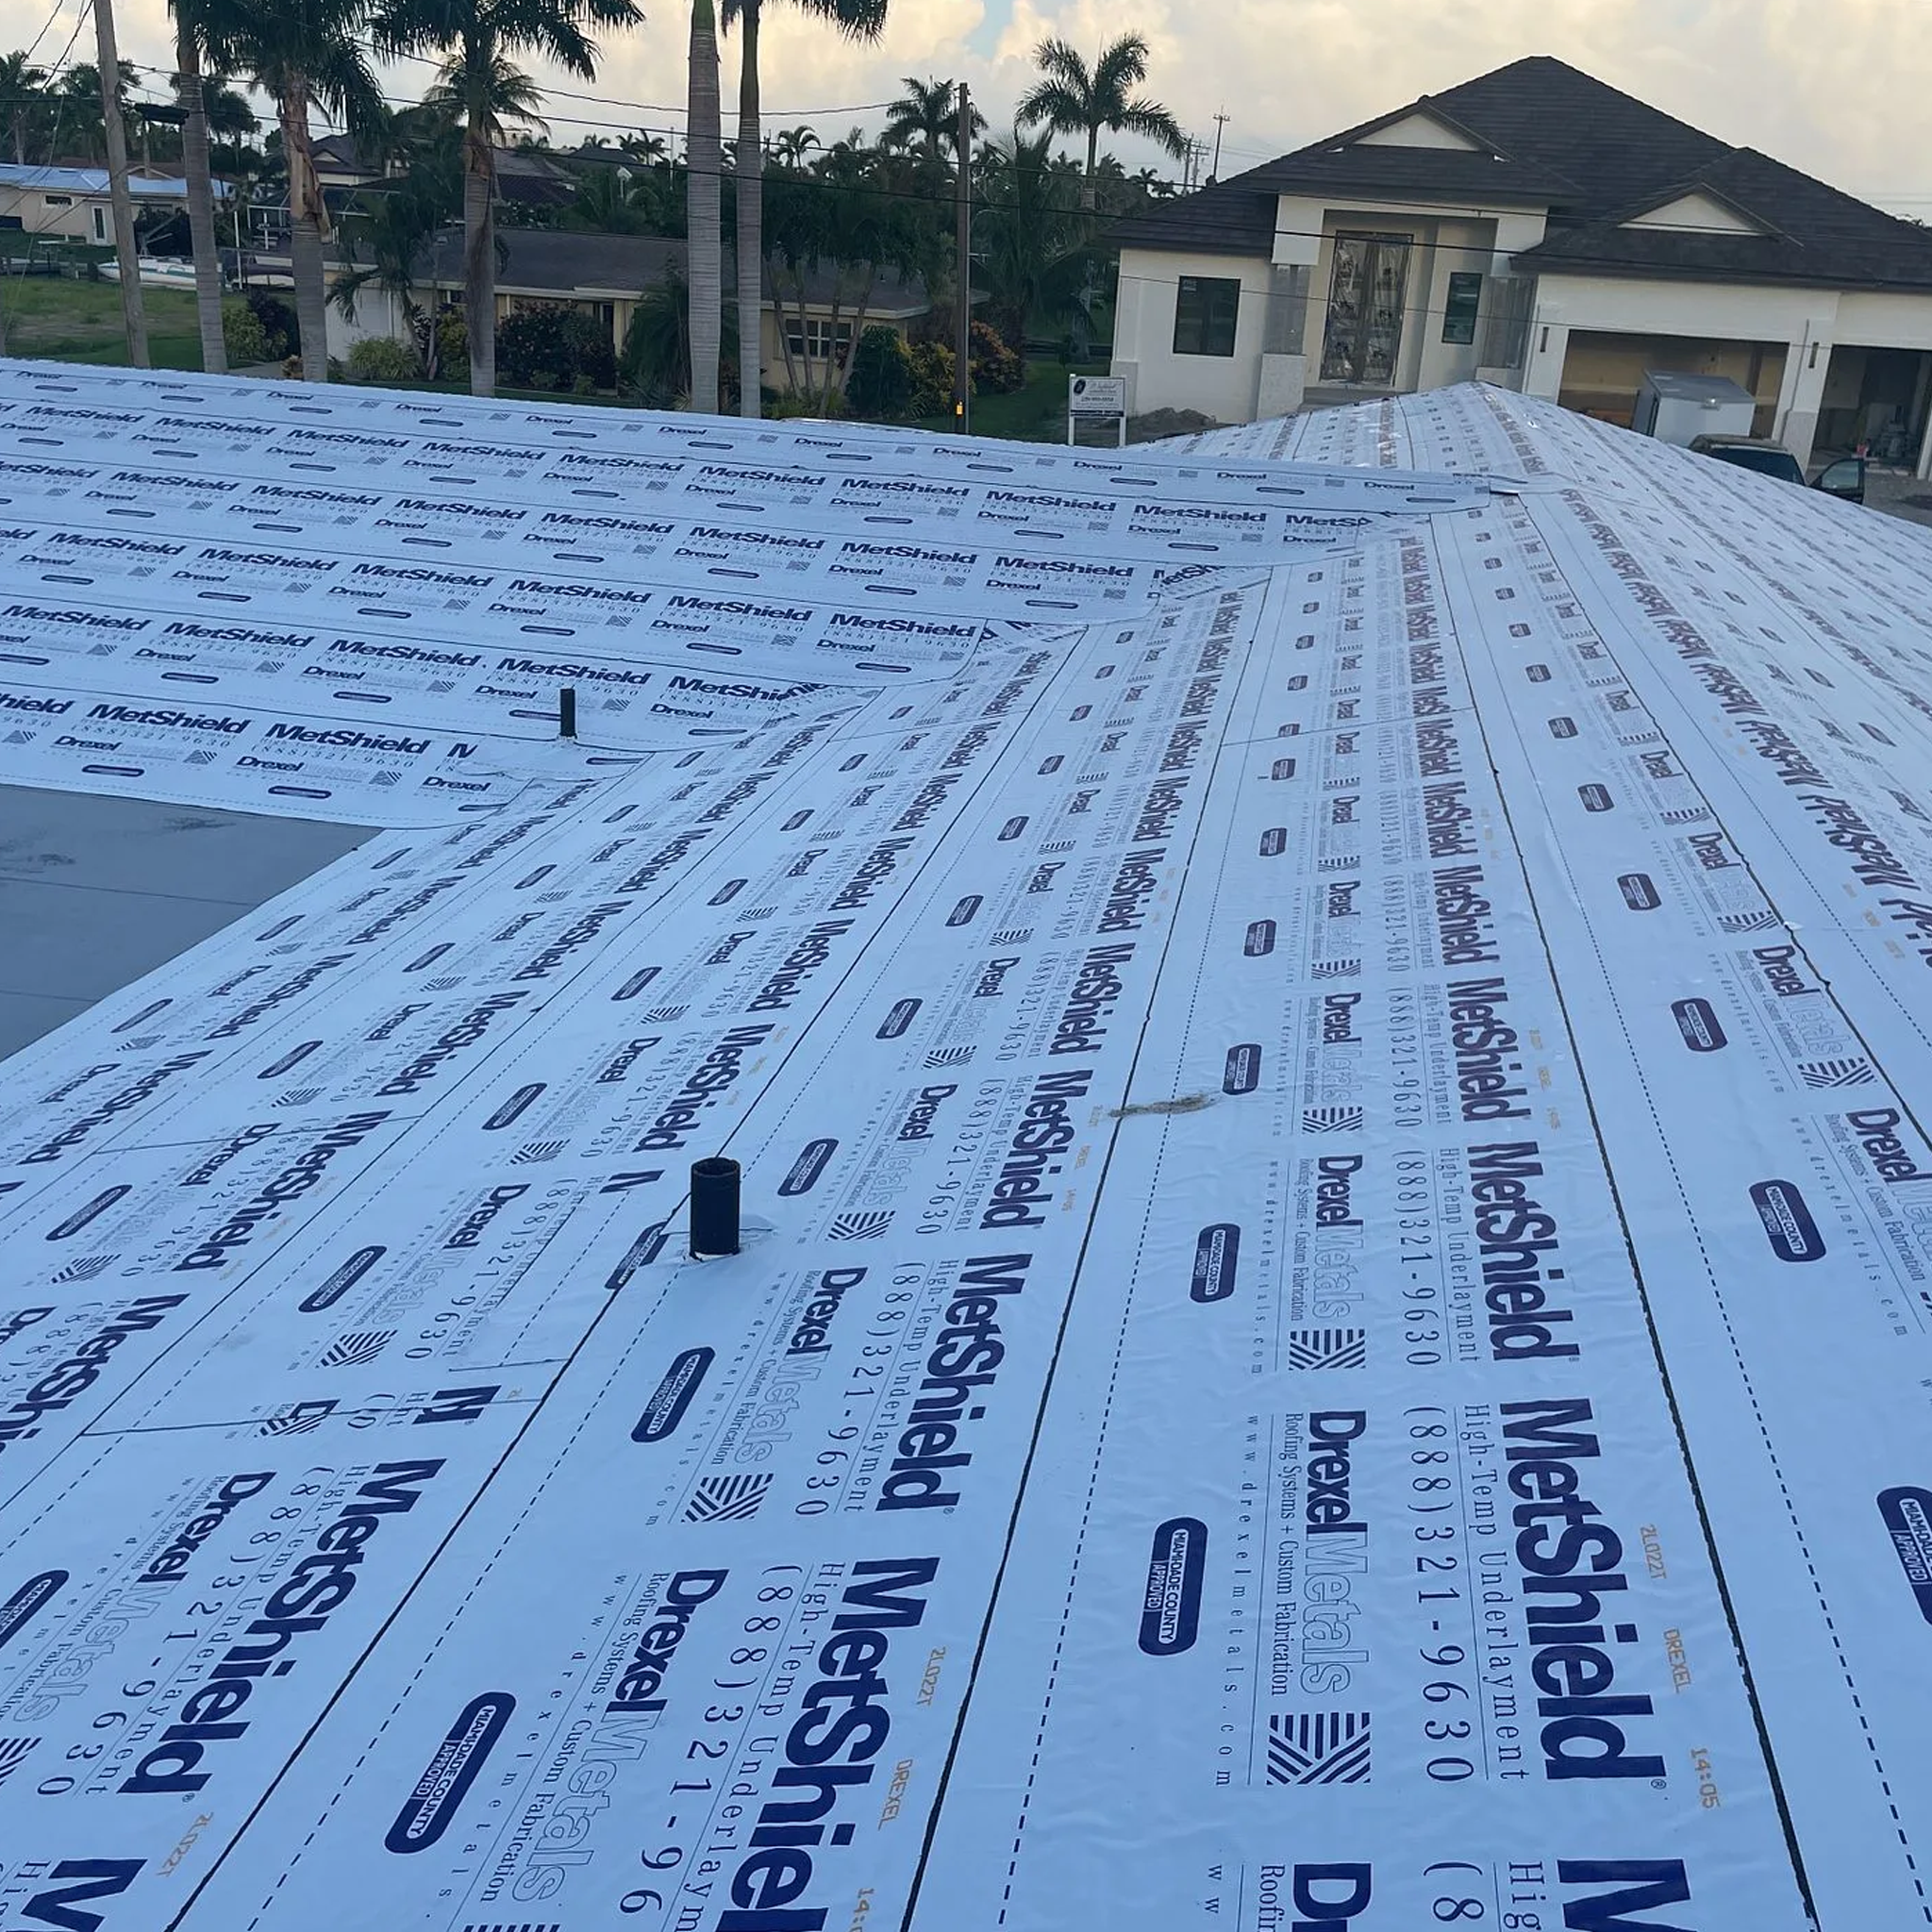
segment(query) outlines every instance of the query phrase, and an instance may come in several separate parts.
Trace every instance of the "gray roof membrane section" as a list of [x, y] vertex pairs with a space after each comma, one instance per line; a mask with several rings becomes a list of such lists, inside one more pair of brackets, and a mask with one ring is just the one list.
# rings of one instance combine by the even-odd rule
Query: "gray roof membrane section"
[[0, 1057], [8, 1056], [254, 909], [372, 836], [371, 829], [120, 797], [0, 785]]

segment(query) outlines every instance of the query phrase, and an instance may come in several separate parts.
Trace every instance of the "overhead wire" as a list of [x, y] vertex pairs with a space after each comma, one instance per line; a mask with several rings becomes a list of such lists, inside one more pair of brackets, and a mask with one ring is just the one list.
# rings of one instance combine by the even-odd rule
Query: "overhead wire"
[[23, 73], [38, 47], [63, 9], [67, 0], [57, 0], [48, 17], [35, 36], [33, 41], [24, 52], [22, 62]]
[[[950, 188], [940, 194], [876, 182], [830, 180], [814, 173], [767, 172], [763, 175], [766, 182], [866, 197], [874, 200], [912, 203], [951, 211], [953, 203]], [[1445, 255], [1461, 255], [1492, 259], [1497, 250], [1481, 242], [1453, 242], [1417, 236], [1412, 245]], [[992, 201], [975, 196], [973, 210], [974, 219], [989, 213], [1012, 213], [1037, 218], [1041, 213], [1074, 213], [1073, 209], [1044, 210], [1019, 201]], [[1329, 230], [1276, 226], [1271, 232], [1275, 239], [1332, 240]], [[573, 150], [528, 149], [534, 157], [562, 164], [577, 158]], [[694, 172], [713, 173], [721, 182], [734, 179], [735, 170], [724, 165], [709, 171], [693, 171], [687, 160], [673, 164], [688, 176]], [[1502, 212], [1479, 208], [1457, 211], [1459, 219], [1480, 219]], [[1172, 286], [1172, 278], [1126, 275], [1122, 278]], [[1154, 200], [1142, 213], [1158, 213], [1166, 206], [1167, 198]], [[134, 64], [139, 72], [169, 75], [173, 71]], [[407, 106], [417, 105], [406, 97], [383, 95], [385, 102]], [[555, 118], [575, 125], [605, 125], [560, 116]], [[374, 180], [358, 188], [379, 192], [382, 184]], [[588, 236], [621, 231], [564, 230]], [[639, 168], [646, 169], [667, 163], [639, 161]], [[1241, 250], [1234, 253], [1249, 257], [1253, 251]], [[647, 104], [626, 103], [639, 108]]]
[[[789, 173], [766, 175], [767, 181], [782, 181], [789, 187], [819, 188], [831, 192], [862, 195], [874, 200], [915, 203], [949, 210], [952, 205], [950, 192], [938, 194], [874, 182], [828, 180], [817, 174]], [[1450, 242], [1418, 236], [1412, 245], [1443, 256], [1475, 257], [1492, 262], [1497, 251], [1480, 242]], [[560, 98], [625, 108], [641, 112], [678, 112], [665, 104], [651, 104], [565, 90], [545, 90]], [[863, 111], [889, 107], [891, 102], [876, 102], [824, 108], [773, 108], [766, 111], [770, 121], [779, 122], [791, 115], [806, 118]], [[1017, 214], [1037, 217], [1042, 210], [1016, 201], [993, 201], [975, 198], [973, 211], [974, 219], [987, 214]], [[1197, 276], [1158, 275], [1121, 271], [1117, 281], [1149, 287], [1178, 288], [1183, 280], [1199, 280]], [[1276, 239], [1329, 240], [1325, 230], [1276, 226], [1272, 232]], [[1448, 308], [1405, 303], [1403, 315], [1423, 318], [1447, 316]], [[569, 125], [606, 126], [608, 119], [560, 115], [544, 117]], [[130, 62], [136, 73], [171, 80], [178, 77], [173, 69]], [[90, 12], [92, 0], [88, 0], [55, 72], [59, 71]], [[531, 150], [541, 158], [562, 163], [573, 159], [573, 150]], [[617, 239], [634, 239], [614, 230], [562, 230], [591, 240], [603, 233]], [[404, 107], [418, 105], [404, 95], [383, 94], [385, 104]], [[733, 179], [734, 171], [722, 165], [714, 171], [720, 181]], [[403, 57], [427, 64], [439, 64], [426, 56]], [[688, 177], [693, 172], [686, 162], [677, 164]], [[1234, 155], [1254, 152], [1229, 147], [1224, 151]], [[1158, 212], [1164, 204], [1157, 199], [1149, 211]], [[640, 161], [641, 169], [663, 164]], [[1480, 219], [1485, 211], [1476, 209], [1474, 216]]]
[[[21, 276], [0, 275], [0, 325], [9, 325], [18, 308], [20, 292], [3, 285], [15, 280], [25, 282], [25, 265], [31, 261], [33, 244], [51, 231], [51, 214], [39, 228], [26, 231], [28, 243]], [[93, 0], [83, 0], [83, 4], [68, 41], [46, 76], [47, 85], [57, 79], [67, 65], [79, 36], [92, 15]], [[50, 167], [53, 154], [58, 153], [60, 125], [71, 95], [54, 95], [56, 105], [53, 127], [49, 137]]]

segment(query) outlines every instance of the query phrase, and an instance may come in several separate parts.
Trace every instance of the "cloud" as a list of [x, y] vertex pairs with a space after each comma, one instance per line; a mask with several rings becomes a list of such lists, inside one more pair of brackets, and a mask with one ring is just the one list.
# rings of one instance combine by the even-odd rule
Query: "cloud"
[[[1124, 29], [1143, 32], [1153, 52], [1148, 87], [1191, 131], [1212, 140], [1216, 110], [1226, 109], [1224, 175], [1527, 54], [1552, 54], [1735, 143], [1751, 145], [1884, 204], [1932, 215], [1932, 141], [1910, 116], [1873, 110], [1879, 76], [1885, 101], [1932, 97], [1932, 39], [1921, 0], [1832, 0], [1827, 20], [1815, 0], [1486, 0], [1483, 6], [1421, 10], [1412, 0], [1223, 0], [1209, 19], [1189, 0], [894, 0], [880, 41], [858, 45], [779, 0], [764, 13], [762, 79], [771, 125], [810, 118], [828, 141], [857, 123], [874, 128], [903, 75], [964, 76], [997, 128], [1032, 75], [1031, 47], [1049, 32], [1091, 50]], [[644, 27], [608, 40], [596, 83], [556, 78], [556, 87], [631, 105], [552, 98], [553, 141], [566, 146], [590, 130], [681, 125], [689, 16], [678, 7], [649, 0]], [[142, 62], [171, 67], [172, 38], [164, 0], [120, 0], [122, 50]], [[0, 48], [25, 45], [46, 19], [42, 0], [0, 0]], [[727, 129], [735, 118], [737, 36], [725, 40], [722, 75]], [[74, 0], [42, 42], [42, 58], [58, 52], [75, 23]], [[1119, 142], [1129, 168], [1161, 161], [1143, 142]], [[395, 91], [419, 92], [426, 69], [397, 68]], [[92, 58], [92, 33], [82, 33], [73, 58]]]

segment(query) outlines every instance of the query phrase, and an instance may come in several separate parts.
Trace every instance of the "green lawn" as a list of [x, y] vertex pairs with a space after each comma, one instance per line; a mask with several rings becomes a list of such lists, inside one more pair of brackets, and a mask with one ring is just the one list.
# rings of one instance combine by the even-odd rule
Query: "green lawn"
[[[974, 436], [1064, 443], [1068, 379], [1071, 375], [1106, 375], [1108, 367], [1105, 361], [1078, 362], [1069, 368], [1053, 358], [1028, 362], [1024, 388], [1008, 395], [974, 396], [971, 408], [971, 431]], [[922, 419], [914, 426], [929, 430], [951, 431], [957, 426], [951, 414]]]
[[[109, 365], [127, 362], [119, 287], [113, 283], [55, 277], [7, 277], [0, 281], [0, 313], [4, 313], [9, 355]], [[193, 295], [183, 291], [145, 289], [142, 291], [152, 364], [158, 368], [198, 370], [202, 363]]]

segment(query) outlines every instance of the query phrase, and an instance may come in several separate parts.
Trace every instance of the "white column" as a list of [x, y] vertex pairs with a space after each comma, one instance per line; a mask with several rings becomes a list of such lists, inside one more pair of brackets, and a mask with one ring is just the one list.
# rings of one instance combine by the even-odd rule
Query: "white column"
[[1808, 462], [1816, 436], [1820, 410], [1832, 354], [1831, 341], [1815, 335], [1807, 342], [1791, 345], [1787, 357], [1797, 355], [1800, 363], [1790, 388], [1790, 403], [1784, 411], [1778, 439], [1803, 464]]
[[1540, 313], [1531, 322], [1528, 350], [1522, 392], [1529, 396], [1556, 402], [1560, 390], [1570, 331], [1568, 325], [1546, 319]]
[[1304, 355], [1264, 352], [1260, 358], [1256, 414], [1257, 419], [1265, 420], [1295, 413], [1303, 407], [1306, 393], [1307, 358]]
[[1789, 342], [1773, 434], [1803, 463], [1808, 462], [1815, 438], [1836, 331], [1836, 299], [1825, 297], [1826, 305], [1807, 317], [1796, 339]]

